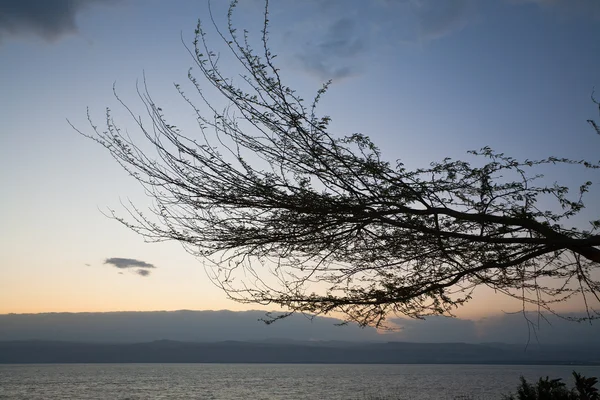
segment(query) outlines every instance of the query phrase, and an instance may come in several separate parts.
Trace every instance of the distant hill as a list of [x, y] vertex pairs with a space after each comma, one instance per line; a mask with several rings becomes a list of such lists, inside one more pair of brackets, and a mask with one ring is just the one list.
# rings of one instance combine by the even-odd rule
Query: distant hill
[[529, 348], [526, 352], [523, 345], [446, 343], [433, 344], [398, 342], [381, 343], [301, 342], [292, 343], [270, 342], [248, 342], [226, 341], [210, 343], [197, 343], [163, 340], [154, 342], [125, 344], [46, 341], [0, 341], [0, 363], [193, 363], [351, 363], [406, 364], [410, 363], [433, 364], [569, 364], [600, 365], [600, 349], [572, 346], [550, 346]]

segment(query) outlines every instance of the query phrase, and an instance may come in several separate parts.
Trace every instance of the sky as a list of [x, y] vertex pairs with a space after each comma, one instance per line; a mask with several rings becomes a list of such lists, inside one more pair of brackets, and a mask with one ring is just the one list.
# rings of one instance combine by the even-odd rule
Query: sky
[[[174, 83], [186, 84], [187, 72], [192, 63], [183, 43], [190, 45], [197, 19], [209, 21], [207, 2], [200, 0], [159, 1], [155, 0], [7, 0], [0, 2], [0, 176], [2, 187], [0, 201], [0, 313], [83, 312], [172, 310], [246, 310], [260, 307], [234, 303], [209, 281], [201, 264], [176, 243], [149, 243], [104, 215], [110, 209], [126, 212], [120, 203], [130, 201], [142, 208], [152, 204], [140, 188], [101, 147], [73, 131], [66, 119], [80, 129], [88, 131], [87, 114], [101, 127], [107, 106], [112, 110], [120, 126], [134, 130], [134, 126], [114, 96], [112, 88], [136, 112], [142, 112], [135, 85], [145, 77], [150, 93], [174, 124], [191, 131], [195, 120], [173, 87]], [[600, 140], [585, 120], [598, 117], [598, 109], [590, 99], [594, 87], [600, 87], [600, 3], [596, 0], [327, 0], [273, 0], [270, 6], [271, 44], [286, 83], [309, 99], [329, 78], [334, 82], [320, 105], [320, 112], [333, 118], [332, 129], [341, 135], [357, 132], [368, 134], [390, 160], [400, 159], [409, 167], [426, 166], [445, 157], [462, 158], [468, 150], [489, 146], [514, 157], [532, 159], [555, 156], [598, 161]], [[481, 319], [520, 309], [520, 304], [482, 290], [457, 314], [464, 319]], [[259, 38], [264, 3], [259, 0], [241, 0], [233, 21]], [[576, 185], [589, 179], [599, 186], [598, 178], [558, 167], [549, 179]], [[218, 25], [224, 27], [227, 1], [213, 0], [212, 7]], [[592, 191], [586, 216], [598, 216], [598, 192]], [[581, 311], [576, 303], [559, 306], [565, 311]], [[223, 47], [214, 34], [208, 36], [218, 52]], [[224, 68], [237, 74], [233, 64]]]

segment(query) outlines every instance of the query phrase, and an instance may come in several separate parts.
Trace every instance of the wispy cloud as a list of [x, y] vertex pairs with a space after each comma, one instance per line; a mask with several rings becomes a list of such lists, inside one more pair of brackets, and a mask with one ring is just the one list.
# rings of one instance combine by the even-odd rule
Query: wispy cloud
[[151, 271], [150, 271], [143, 269], [137, 269], [135, 272], [139, 275], [145, 277], [149, 275], [150, 275]]
[[596, 0], [507, 0], [510, 2], [517, 4], [535, 4], [544, 9], [554, 12], [563, 19], [565, 17], [570, 18], [591, 18], [596, 20], [600, 20], [600, 1]]
[[419, 39], [426, 41], [437, 39], [461, 30], [470, 23], [474, 19], [476, 3], [472, 0], [447, 0], [443, 2], [435, 0], [408, 0], [410, 4], [412, 12], [417, 20]]
[[145, 277], [149, 276], [151, 272], [149, 269], [157, 268], [154, 265], [141, 260], [126, 258], [109, 258], [105, 260], [104, 264], [108, 264], [120, 269], [136, 269], [135, 273], [141, 276]]
[[303, 2], [301, 7], [289, 12], [297, 12], [295, 25], [287, 27], [286, 42], [286, 49], [295, 48], [295, 58], [304, 70], [322, 80], [332, 79], [337, 80], [358, 74], [368, 63], [380, 56], [380, 51], [390, 51], [390, 44], [396, 46], [402, 43], [425, 43], [458, 32], [476, 18], [477, 1], [473, 0], [446, 0], [442, 2], [434, 0], [380, 0], [376, 1], [348, 0], [335, 0], [321, 1], [316, 0]]
[[37, 36], [47, 41], [53, 41], [65, 35], [76, 33], [78, 29], [76, 19], [80, 12], [95, 4], [114, 4], [121, 0], [53, 0], [49, 1], [39, 0], [1, 0], [0, 5], [0, 40], [12, 36]]
[[[295, 48], [295, 59], [302, 69], [322, 80], [338, 80], [359, 74], [368, 64], [381, 57], [383, 52], [396, 51], [398, 46], [415, 44], [422, 46], [456, 35], [470, 26], [493, 16], [488, 14], [495, 0], [373, 0], [369, 1], [355, 0], [304, 0], [302, 5], [287, 11], [295, 15], [295, 23], [287, 27], [286, 42], [286, 53]], [[541, 12], [554, 13], [559, 19], [580, 18], [590, 18], [600, 20], [600, 0], [504, 0], [507, 4], [535, 6]]]
[[360, 35], [360, 29], [356, 20], [347, 17], [343, 17], [335, 20], [327, 27], [322, 35], [315, 35], [313, 40], [308, 41], [301, 49], [298, 56], [306, 70], [322, 79], [340, 79], [351, 75], [356, 72], [355, 68], [350, 65], [356, 65], [350, 61], [358, 56], [366, 50], [364, 35]]

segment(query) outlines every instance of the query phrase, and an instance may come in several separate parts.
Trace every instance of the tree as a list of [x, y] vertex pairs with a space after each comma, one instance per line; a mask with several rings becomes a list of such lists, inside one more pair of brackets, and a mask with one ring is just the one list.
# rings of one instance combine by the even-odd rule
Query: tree
[[540, 378], [535, 385], [530, 383], [522, 376], [520, 378], [520, 383], [518, 387], [516, 397], [513, 394], [509, 395], [503, 395], [503, 399], [508, 400], [596, 400], [600, 399], [597, 388], [594, 386], [598, 381], [596, 377], [587, 378], [574, 371], [572, 373], [575, 380], [575, 386], [570, 390], [566, 389], [566, 384], [560, 379]]
[[[220, 112], [207, 97], [200, 82], [190, 70], [188, 76], [201, 100], [201, 108], [176, 84], [178, 92], [196, 114], [200, 130], [192, 137], [171, 124], [146, 90], [138, 92], [148, 112], [145, 120], [138, 117], [119, 99], [156, 153], [154, 159], [116, 125], [108, 109], [105, 132], [97, 129], [90, 119], [91, 133], [79, 132], [100, 144], [145, 188], [155, 202], [154, 216], [147, 216], [131, 203], [128, 219], [111, 212], [118, 221], [151, 241], [176, 240], [191, 253], [211, 263], [211, 276], [230, 298], [240, 302], [279, 305], [293, 313], [325, 314], [338, 311], [359, 324], [379, 326], [387, 315], [394, 312], [417, 318], [433, 314], [452, 315], [453, 310], [471, 299], [474, 287], [486, 286], [552, 313], [555, 304], [578, 294], [598, 300], [599, 281], [593, 275], [600, 265], [600, 220], [593, 220], [588, 230], [567, 225], [584, 208], [583, 197], [592, 182], [584, 182], [572, 197], [567, 186], [539, 184], [538, 168], [557, 164], [597, 170], [599, 164], [554, 157], [538, 160], [518, 160], [488, 148], [469, 152], [477, 164], [448, 158], [411, 171], [400, 162], [387, 161], [369, 137], [358, 133], [338, 138], [328, 131], [330, 117], [317, 115], [317, 105], [330, 84], [324, 85], [309, 104], [283, 82], [268, 43], [268, 1], [265, 8], [261, 51], [253, 50], [246, 30], [241, 38], [231, 22], [236, 0], [230, 5], [228, 30], [222, 32], [210, 15], [217, 33], [244, 71], [242, 85], [236, 85], [218, 66], [219, 56], [209, 48], [203, 26], [198, 23], [192, 48], [186, 46], [205, 83], [215, 88], [230, 105]], [[539, 209], [539, 200], [555, 200], [558, 211]], [[598, 315], [588, 307], [588, 319]]]

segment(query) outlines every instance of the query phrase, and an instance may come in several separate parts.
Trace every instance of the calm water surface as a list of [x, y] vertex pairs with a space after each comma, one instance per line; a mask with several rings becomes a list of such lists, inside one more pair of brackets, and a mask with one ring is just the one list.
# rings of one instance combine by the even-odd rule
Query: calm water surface
[[333, 365], [279, 364], [45, 364], [41, 365], [0, 365], [0, 399], [76, 399], [80, 400], [97, 399], [216, 399], [220, 400], [345, 399], [363, 400], [376, 395], [415, 400], [450, 399], [457, 396], [468, 395], [477, 400], [500, 399], [502, 393], [514, 392], [520, 375], [535, 381], [541, 376], [562, 377], [570, 384], [573, 368], [587, 376], [600, 376], [600, 367], [463, 365]]

